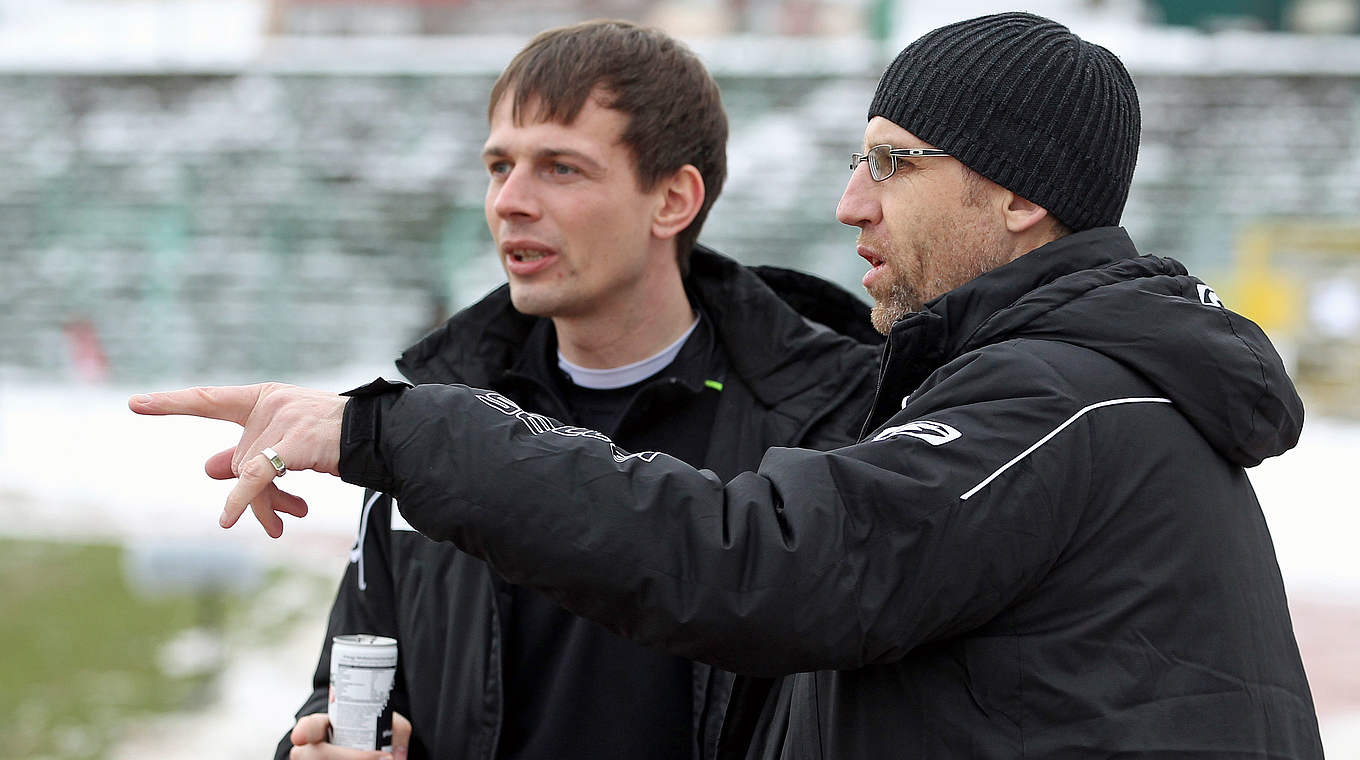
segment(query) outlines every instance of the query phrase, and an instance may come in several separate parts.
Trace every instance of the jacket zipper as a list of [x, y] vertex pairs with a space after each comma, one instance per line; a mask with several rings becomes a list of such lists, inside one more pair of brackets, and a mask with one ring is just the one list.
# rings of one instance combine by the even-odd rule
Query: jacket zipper
[[884, 342], [884, 346], [880, 361], [879, 371], [874, 394], [869, 413], [859, 434], [861, 442], [875, 426], [874, 421], [877, 415], [877, 407], [890, 357], [892, 344], [891, 336], [887, 336]]

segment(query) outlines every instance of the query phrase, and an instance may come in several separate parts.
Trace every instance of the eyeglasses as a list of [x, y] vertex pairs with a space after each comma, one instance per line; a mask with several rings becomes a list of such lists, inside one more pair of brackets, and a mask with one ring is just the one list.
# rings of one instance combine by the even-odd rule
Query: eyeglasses
[[869, 148], [867, 153], [851, 153], [850, 168], [853, 173], [861, 162], [868, 162], [872, 179], [876, 181], [884, 181], [893, 175], [897, 168], [897, 158], [902, 157], [929, 157], [950, 156], [947, 152], [939, 149], [919, 148], [894, 148], [886, 143]]

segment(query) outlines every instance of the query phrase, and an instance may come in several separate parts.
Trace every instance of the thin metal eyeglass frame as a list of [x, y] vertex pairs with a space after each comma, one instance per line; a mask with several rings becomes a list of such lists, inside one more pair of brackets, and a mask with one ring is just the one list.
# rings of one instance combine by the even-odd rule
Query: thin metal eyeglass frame
[[[880, 144], [870, 148], [863, 154], [855, 152], [851, 153], [850, 169], [853, 173], [861, 162], [868, 161], [871, 178], [876, 181], [883, 181], [894, 175], [897, 169], [897, 158], [902, 157], [947, 157], [951, 155], [944, 150], [929, 148], [894, 148], [888, 144]], [[890, 170], [882, 176], [878, 176], [874, 169], [878, 161], [872, 159], [870, 154], [885, 148], [890, 162]]]

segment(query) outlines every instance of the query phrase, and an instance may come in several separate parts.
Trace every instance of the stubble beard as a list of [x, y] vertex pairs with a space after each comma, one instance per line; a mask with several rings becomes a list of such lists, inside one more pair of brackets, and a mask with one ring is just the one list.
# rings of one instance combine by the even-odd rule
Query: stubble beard
[[[915, 265], [912, 277], [897, 269], [893, 263], [887, 263], [889, 278], [886, 294], [869, 293], [875, 299], [871, 311], [871, 322], [874, 328], [883, 335], [888, 335], [894, 323], [911, 313], [922, 311], [926, 302], [934, 299], [1010, 261], [1012, 257], [1005, 252], [999, 241], [983, 240], [985, 244], [976, 247], [973, 254], [953, 261], [953, 266], [927, 282], [919, 264]], [[923, 283], [919, 288], [915, 283]]]
[[878, 332], [886, 336], [895, 322], [908, 314], [922, 309], [923, 301], [915, 288], [904, 282], [902, 278], [895, 274], [887, 292], [882, 298], [873, 293], [874, 303], [871, 309], [871, 323]]

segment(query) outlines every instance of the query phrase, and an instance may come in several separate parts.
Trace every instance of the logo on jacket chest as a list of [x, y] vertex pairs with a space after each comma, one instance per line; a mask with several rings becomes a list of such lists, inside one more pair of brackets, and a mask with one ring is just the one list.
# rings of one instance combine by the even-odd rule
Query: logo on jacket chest
[[961, 437], [961, 433], [956, 429], [946, 424], [927, 420], [920, 420], [884, 429], [871, 440], [876, 441], [882, 441], [907, 436], [914, 437], [936, 446], [948, 443]]

